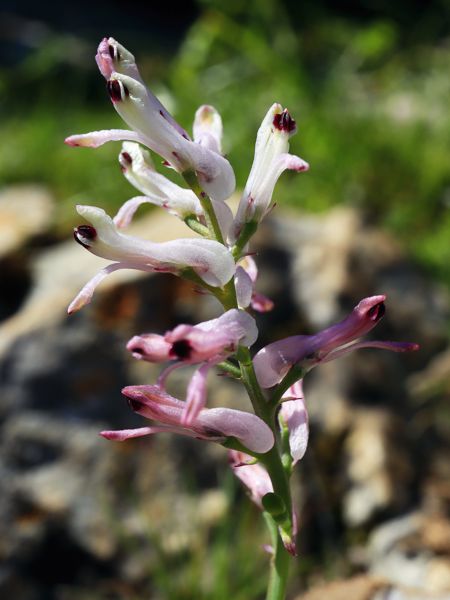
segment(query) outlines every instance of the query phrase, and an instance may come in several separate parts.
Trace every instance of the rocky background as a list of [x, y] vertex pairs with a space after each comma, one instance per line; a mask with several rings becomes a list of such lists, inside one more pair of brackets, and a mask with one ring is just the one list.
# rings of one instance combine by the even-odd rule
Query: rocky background
[[[138, 425], [142, 419], [132, 414], [120, 392], [121, 386], [154, 381], [159, 369], [134, 361], [125, 349], [125, 342], [135, 333], [162, 332], [180, 322], [197, 322], [217, 315], [216, 302], [175, 277], [117, 273], [101, 285], [92, 304], [69, 318], [66, 314], [67, 303], [103, 262], [70, 241], [59, 240], [49, 228], [55, 203], [45, 188], [17, 186], [4, 189], [0, 195], [0, 265], [2, 277], [0, 340], [0, 598], [19, 600], [44, 600], [206, 598], [262, 598], [267, 560], [261, 547], [266, 540], [261, 519], [229, 474], [223, 448], [169, 435], [117, 444], [98, 437], [98, 430]], [[405, 356], [366, 349], [316, 370], [308, 376], [305, 387], [311, 423], [311, 442], [305, 458], [297, 467], [296, 494], [300, 520], [300, 557], [293, 570], [291, 597], [364, 600], [450, 598], [450, 351], [448, 347], [449, 295], [410, 263], [395, 240], [366, 223], [355, 210], [340, 208], [318, 217], [276, 210], [260, 231], [256, 245], [260, 273], [259, 290], [275, 300], [274, 311], [257, 317], [261, 332], [258, 347], [280, 336], [313, 332], [342, 318], [364, 295], [387, 293], [387, 314], [374, 333], [376, 338], [419, 342], [422, 350]], [[174, 218], [154, 211], [134, 225], [134, 232], [156, 240], [179, 235]], [[229, 379], [210, 376], [210, 404], [249, 407], [240, 387]], [[172, 392], [182, 395], [190, 370], [174, 373]], [[229, 592], [214, 594], [219, 578]]]

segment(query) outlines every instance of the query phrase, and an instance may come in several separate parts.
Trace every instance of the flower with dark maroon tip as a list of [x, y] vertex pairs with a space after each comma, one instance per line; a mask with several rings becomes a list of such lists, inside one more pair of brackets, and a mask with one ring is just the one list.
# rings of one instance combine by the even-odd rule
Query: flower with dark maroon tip
[[77, 206], [78, 213], [91, 223], [88, 225], [82, 225], [76, 228], [74, 234], [76, 240], [93, 254], [114, 261], [88, 282], [69, 306], [69, 313], [79, 309], [90, 301], [97, 285], [111, 272], [121, 269], [134, 269], [149, 272], [153, 271], [166, 272], [180, 275], [185, 269], [190, 269], [207, 284], [216, 287], [222, 287], [231, 279], [235, 270], [235, 264], [232, 255], [225, 246], [213, 240], [198, 238], [179, 239], [171, 241], [158, 243], [140, 239], [119, 232], [111, 218], [100, 208], [88, 206]]
[[259, 223], [272, 207], [272, 197], [275, 185], [280, 175], [287, 169], [299, 172], [307, 170], [310, 166], [299, 157], [289, 154], [289, 139], [296, 131], [296, 124], [287, 110], [282, 108], [280, 104], [275, 103], [268, 111], [258, 131], [255, 148], [254, 159], [250, 174], [240, 201], [233, 228], [232, 241], [236, 240], [241, 232], [244, 225], [251, 222]]
[[232, 438], [238, 440], [248, 451], [258, 453], [267, 453], [275, 443], [272, 431], [260, 418], [253, 414], [227, 408], [201, 409], [188, 426], [183, 421], [185, 410], [185, 402], [175, 398], [158, 386], [146, 385], [140, 386], [130, 386], [123, 389], [123, 393], [129, 400], [130, 406], [134, 411], [148, 419], [156, 421], [155, 425], [140, 428], [114, 431], [102, 431], [101, 435], [107, 439], [119, 441], [161, 432], [171, 432], [208, 441], [223, 443]]
[[210, 126], [207, 118], [200, 127], [198, 119], [196, 129], [200, 130], [198, 142], [192, 141], [184, 129], [177, 123], [166, 109], [144, 84], [132, 54], [112, 38], [104, 38], [99, 46], [96, 58], [99, 69], [107, 81], [107, 88], [115, 109], [132, 130], [113, 130], [95, 131], [87, 134], [71, 136], [66, 139], [66, 143], [73, 146], [82, 146], [97, 147], [108, 141], [131, 141], [138, 142], [148, 147], [164, 158], [167, 163], [180, 173], [192, 170], [196, 172], [200, 183], [205, 191], [215, 200], [223, 201], [233, 193], [235, 186], [235, 177], [231, 165], [218, 151], [220, 145], [217, 137], [219, 130], [214, 114]]
[[258, 332], [254, 318], [243, 310], [231, 309], [219, 317], [193, 326], [192, 325], [182, 324], [162, 335], [152, 334], [145, 334], [133, 337], [127, 344], [127, 348], [137, 358], [151, 362], [164, 362], [168, 360], [177, 360], [189, 364], [198, 363], [208, 361], [214, 363], [223, 359], [236, 350], [238, 345], [242, 344], [249, 347], [256, 341]]
[[419, 348], [418, 344], [406, 342], [376, 341], [358, 341], [359, 338], [369, 332], [379, 321], [385, 313], [384, 294], [363, 299], [344, 320], [314, 335], [302, 335], [289, 337], [268, 345], [259, 351], [254, 358], [254, 365], [258, 380], [262, 387], [269, 388], [279, 383], [294, 365], [299, 365], [306, 371], [321, 363], [329, 361], [361, 348], [378, 348], [398, 352], [413, 351]]

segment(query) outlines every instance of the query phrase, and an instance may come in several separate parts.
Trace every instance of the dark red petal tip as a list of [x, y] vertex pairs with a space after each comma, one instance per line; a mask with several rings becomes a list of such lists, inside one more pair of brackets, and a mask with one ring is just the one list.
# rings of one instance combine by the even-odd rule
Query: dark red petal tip
[[188, 360], [190, 357], [192, 352], [192, 348], [190, 344], [187, 340], [181, 340], [177, 341], [173, 343], [169, 353], [171, 357], [180, 359], [181, 360]]
[[96, 229], [92, 226], [88, 225], [80, 225], [74, 229], [73, 235], [75, 240], [81, 245], [86, 248], [90, 248], [89, 242], [93, 242], [96, 239], [97, 235]]
[[112, 60], [116, 60], [119, 61], [121, 57], [119, 52], [118, 47], [111, 44], [108, 44], [108, 48], [109, 54]]
[[131, 166], [133, 161], [131, 156], [128, 152], [124, 151], [122, 152], [121, 153], [121, 157], [123, 160], [125, 162]]
[[129, 96], [129, 91], [127, 87], [123, 83], [118, 80], [111, 80], [107, 82], [107, 89], [111, 99], [114, 102], [118, 102], [122, 101]]
[[296, 123], [294, 119], [290, 115], [286, 108], [281, 114], [275, 114], [273, 121], [273, 125], [279, 130], [288, 133], [292, 133], [296, 131]]
[[380, 302], [369, 309], [368, 313], [368, 317], [372, 320], [376, 322], [380, 320], [384, 315], [386, 310], [384, 302]]
[[128, 403], [131, 409], [135, 412], [139, 412], [145, 405], [140, 401], [134, 398], [132, 398], [128, 397]]

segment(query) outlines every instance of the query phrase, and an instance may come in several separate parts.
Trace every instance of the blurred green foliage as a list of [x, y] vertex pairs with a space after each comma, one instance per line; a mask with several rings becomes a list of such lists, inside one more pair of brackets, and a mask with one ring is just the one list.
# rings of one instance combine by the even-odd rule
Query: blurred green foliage
[[[272, 0], [253, 2], [202, 0], [199, 19], [189, 28], [174, 57], [147, 55], [132, 47], [146, 80], [186, 128], [190, 126], [196, 108], [203, 103], [214, 104], [224, 117], [225, 149], [235, 169], [239, 187], [243, 187], [251, 164], [256, 131], [268, 107], [276, 100], [288, 108], [298, 123], [299, 132], [292, 140], [291, 149], [312, 164], [309, 174], [284, 174], [276, 189], [277, 204], [290, 204], [303, 210], [321, 211], [341, 202], [359, 207], [369, 220], [391, 229], [425, 268], [450, 284], [450, 109], [450, 54], [449, 39], [418, 36], [405, 45], [405, 27], [390, 17], [357, 20], [330, 10], [306, 23], [301, 20], [301, 9]], [[94, 48], [79, 40], [55, 35], [13, 69], [0, 71], [1, 106], [8, 109], [0, 125], [0, 184], [35, 180], [49, 185], [59, 199], [58, 223], [65, 227], [73, 220], [75, 202], [89, 202], [113, 209], [135, 193], [122, 178], [116, 162], [119, 144], [111, 144], [97, 150], [71, 149], [61, 144], [65, 135], [97, 129], [122, 126], [109, 103], [93, 60]]]

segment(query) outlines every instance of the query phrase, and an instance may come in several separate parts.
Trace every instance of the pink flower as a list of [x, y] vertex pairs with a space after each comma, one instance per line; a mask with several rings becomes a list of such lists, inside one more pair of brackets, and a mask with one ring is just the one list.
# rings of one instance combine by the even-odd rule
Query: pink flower
[[163, 371], [158, 380], [159, 385], [163, 387], [168, 376], [173, 370], [186, 364], [204, 363], [194, 374], [188, 387], [184, 413], [182, 421], [184, 425], [191, 424], [198, 414], [204, 408], [206, 401], [206, 378], [211, 367], [223, 360], [230, 354], [236, 350], [239, 344], [250, 346], [255, 342], [258, 334], [255, 321], [248, 313], [235, 309], [231, 309], [218, 318], [198, 324], [194, 326], [182, 324], [162, 335], [152, 334], [144, 334], [140, 336], [134, 336], [127, 345], [127, 349], [132, 352], [135, 358], [155, 363], [176, 359], [178, 361]]
[[184, 403], [170, 395], [158, 386], [142, 385], [140, 386], [131, 386], [124, 388], [123, 394], [128, 397], [131, 408], [137, 413], [149, 419], [156, 421], [157, 425], [133, 429], [114, 431], [104, 431], [100, 434], [107, 439], [119, 441], [160, 432], [172, 432], [204, 440], [224, 443], [229, 438], [235, 438], [251, 452], [264, 453], [270, 450], [274, 443], [272, 431], [260, 418], [253, 414], [226, 408], [202, 409], [193, 422], [188, 426], [183, 423]]
[[73, 146], [97, 147], [109, 141], [127, 141], [138, 142], [148, 147], [164, 158], [170, 166], [181, 173], [190, 170], [195, 170], [203, 188], [213, 199], [223, 201], [231, 195], [235, 187], [235, 177], [231, 165], [219, 152], [218, 136], [220, 131], [218, 114], [209, 110], [211, 118], [200, 115], [196, 118], [195, 128], [198, 133], [198, 141], [192, 141], [186, 132], [173, 118], [159, 101], [146, 87], [141, 77], [132, 54], [112, 38], [106, 38], [99, 44], [96, 60], [102, 74], [107, 81], [107, 88], [115, 109], [132, 130], [106, 130], [71, 136], [66, 139], [66, 143]]
[[254, 366], [259, 383], [264, 388], [269, 388], [279, 383], [288, 372], [292, 366], [298, 364], [308, 370], [320, 363], [332, 360], [360, 348], [380, 348], [396, 352], [401, 352], [417, 350], [419, 346], [414, 343], [382, 341], [358, 341], [358, 338], [367, 333], [375, 326], [385, 313], [384, 294], [363, 299], [344, 320], [314, 335], [302, 335], [289, 337], [268, 345], [259, 351], [254, 358]]
[[250, 346], [255, 342], [258, 334], [255, 321], [248, 313], [235, 309], [231, 309], [219, 317], [193, 326], [182, 324], [162, 335], [152, 334], [145, 334], [133, 337], [127, 345], [127, 349], [132, 352], [135, 358], [146, 360], [150, 362], [162, 362], [175, 359], [189, 364], [207, 361], [214, 362], [222, 360], [228, 355], [236, 350], [239, 344]]
[[226, 284], [234, 274], [235, 268], [233, 257], [226, 247], [214, 240], [200, 239], [181, 239], [159, 243], [139, 239], [120, 233], [110, 217], [101, 208], [86, 206], [77, 206], [78, 213], [91, 223], [88, 225], [81, 225], [74, 229], [74, 236], [77, 242], [95, 255], [114, 261], [111, 265], [107, 266], [86, 284], [69, 306], [69, 313], [78, 310], [90, 301], [97, 285], [111, 272], [121, 269], [134, 269], [146, 271], [168, 272], [180, 275], [187, 269], [191, 269], [208, 285], [220, 287]]
[[[244, 485], [248, 490], [250, 498], [258, 507], [262, 511], [266, 510], [263, 503], [263, 498], [268, 494], [273, 494], [273, 486], [269, 475], [265, 467], [256, 461], [250, 456], [242, 452], [231, 450], [229, 453], [229, 459], [230, 465], [235, 475]], [[298, 529], [298, 521], [296, 512], [292, 507], [286, 513], [282, 521], [277, 523], [279, 532], [283, 543], [286, 549], [291, 555], [296, 556], [296, 537]], [[273, 548], [269, 546], [265, 548], [271, 553], [273, 553]]]
[[251, 500], [263, 511], [262, 498], [268, 493], [273, 492], [273, 485], [266, 469], [252, 457], [242, 452], [234, 450], [229, 450], [229, 460], [231, 468], [236, 476], [244, 485], [248, 489]]

